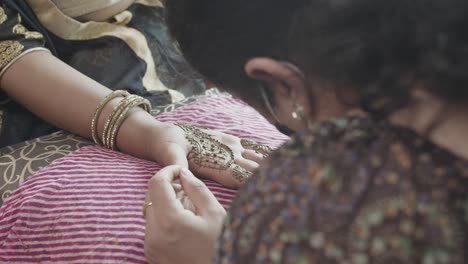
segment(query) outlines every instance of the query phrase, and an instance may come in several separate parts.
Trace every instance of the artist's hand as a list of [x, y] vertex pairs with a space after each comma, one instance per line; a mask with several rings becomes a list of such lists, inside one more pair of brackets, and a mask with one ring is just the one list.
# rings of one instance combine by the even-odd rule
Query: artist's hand
[[260, 161], [272, 150], [268, 147], [248, 140], [242, 140], [237, 137], [214, 131], [202, 130], [183, 124], [177, 125], [162, 123], [153, 131], [153, 142], [151, 145], [154, 159], [165, 166], [172, 165], [179, 165], [185, 168], [190, 168], [191, 171], [200, 177], [211, 179], [227, 187], [234, 188], [240, 187], [248, 178], [254, 170], [258, 168]]
[[[214, 253], [215, 241], [219, 235], [226, 212], [206, 186], [189, 171], [178, 166], [170, 166], [161, 170], [149, 181], [147, 197], [147, 202], [152, 201], [152, 205], [145, 210], [146, 221], [145, 254], [149, 263], [170, 264], [209, 264]], [[185, 192], [195, 207], [195, 212], [185, 209], [177, 198], [174, 189], [171, 184], [178, 175]]]

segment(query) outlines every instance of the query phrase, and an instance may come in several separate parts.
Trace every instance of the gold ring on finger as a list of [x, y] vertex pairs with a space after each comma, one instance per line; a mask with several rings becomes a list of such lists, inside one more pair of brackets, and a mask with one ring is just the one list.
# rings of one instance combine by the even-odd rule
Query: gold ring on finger
[[144, 204], [142, 209], [142, 213], [143, 215], [145, 219], [146, 217], [146, 210], [151, 206], [152, 206], [153, 203], [150, 201], [149, 202], [145, 202], [145, 204]]

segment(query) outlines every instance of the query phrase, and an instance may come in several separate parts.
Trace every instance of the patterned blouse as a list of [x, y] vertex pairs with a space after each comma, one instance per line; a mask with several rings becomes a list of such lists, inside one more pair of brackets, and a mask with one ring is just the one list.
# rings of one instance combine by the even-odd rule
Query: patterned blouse
[[232, 206], [217, 248], [216, 263], [290, 263], [391, 264], [419, 263], [424, 264], [468, 264], [468, 162], [429, 142], [409, 130], [361, 117], [339, 119], [320, 125], [310, 131], [301, 133], [269, 159], [259, 171], [241, 191]]

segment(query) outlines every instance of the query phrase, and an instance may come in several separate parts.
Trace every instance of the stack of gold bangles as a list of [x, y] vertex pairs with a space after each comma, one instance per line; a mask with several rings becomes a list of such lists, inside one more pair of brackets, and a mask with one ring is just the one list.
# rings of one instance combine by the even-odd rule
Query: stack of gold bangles
[[[130, 94], [126, 91], [122, 90], [115, 90], [103, 99], [97, 107], [91, 123], [92, 137], [95, 143], [110, 149], [115, 150], [116, 148], [116, 142], [118, 131], [128, 116], [131, 109], [135, 107], [142, 107], [145, 111], [150, 112], [151, 110], [151, 105], [149, 101], [139, 96]], [[98, 122], [101, 114], [105, 106], [113, 99], [119, 97], [124, 97], [113, 110], [105, 123], [101, 139], [98, 134]]]

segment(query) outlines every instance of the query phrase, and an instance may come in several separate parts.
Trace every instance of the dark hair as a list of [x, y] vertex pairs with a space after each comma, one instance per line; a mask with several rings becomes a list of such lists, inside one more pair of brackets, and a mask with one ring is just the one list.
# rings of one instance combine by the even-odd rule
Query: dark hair
[[[308, 8], [300, 11], [292, 28], [290, 39], [290, 50], [300, 67], [307, 69], [306, 73], [335, 84], [339, 87], [352, 87], [358, 92], [367, 110], [382, 110], [384, 114], [395, 110], [408, 102], [410, 89], [416, 85], [421, 85], [434, 94], [452, 102], [468, 102], [468, 35], [465, 31], [468, 27], [468, 1], [463, 0], [311, 0]], [[386, 109], [374, 109], [372, 104], [384, 98], [392, 100], [387, 100]]]
[[285, 44], [293, 16], [298, 8], [304, 8], [308, 2], [307, 0], [240, 0], [236, 1], [216, 0], [171, 0], [166, 2], [167, 21], [173, 37], [178, 41], [181, 51], [192, 66], [210, 81], [245, 99], [250, 103], [255, 103], [261, 101], [261, 95], [256, 83], [245, 74], [244, 65], [251, 58], [261, 56], [276, 58], [284, 57]]
[[199, 72], [210, 80], [236, 94], [256, 100], [260, 98], [252, 89], [254, 83], [244, 74], [244, 64], [251, 57], [265, 56], [289, 60], [299, 65], [308, 74], [333, 84], [337, 87], [352, 87], [359, 93], [366, 107], [370, 109], [373, 102], [382, 98], [389, 98], [391, 108], [399, 107], [409, 100], [409, 88], [420, 82], [433, 93], [452, 101], [468, 101], [468, 35], [465, 31], [468, 27], [468, 1], [464, 0], [275, 0], [254, 0], [234, 1], [212, 0], [172, 0], [167, 2], [168, 22], [173, 35], [179, 43], [182, 51], [189, 61]]

